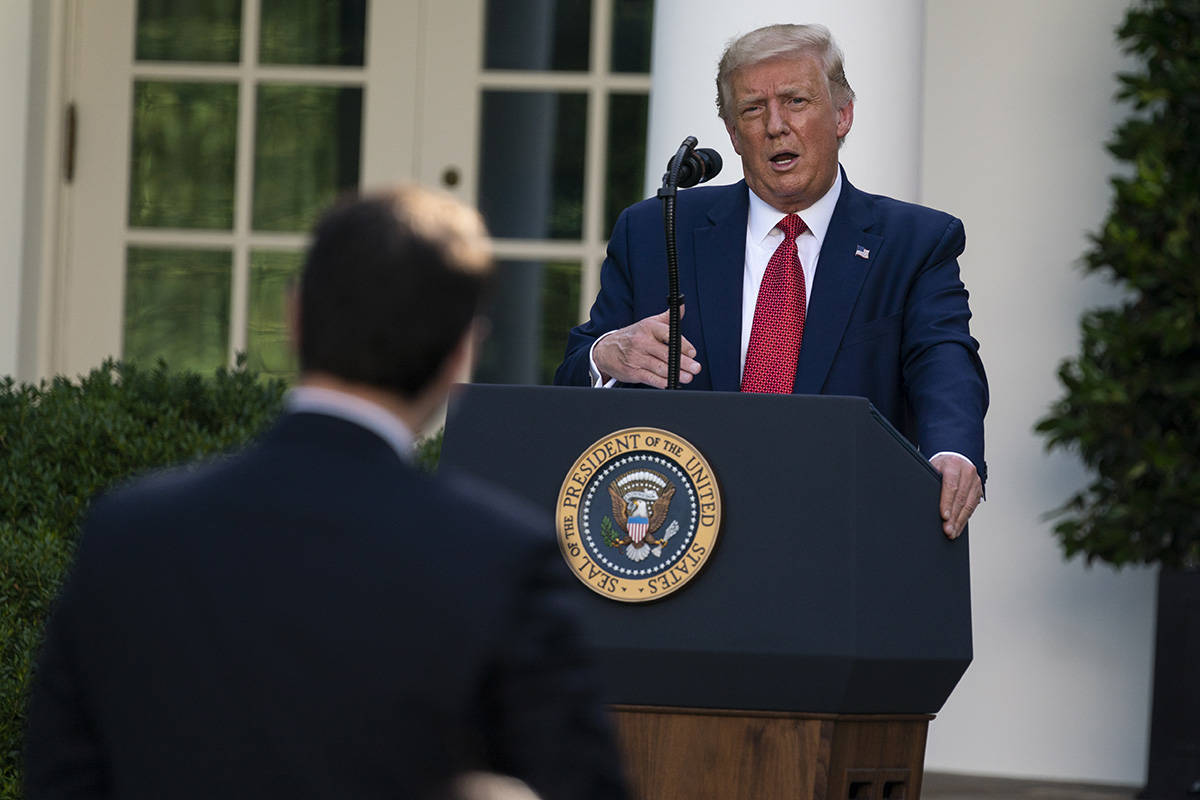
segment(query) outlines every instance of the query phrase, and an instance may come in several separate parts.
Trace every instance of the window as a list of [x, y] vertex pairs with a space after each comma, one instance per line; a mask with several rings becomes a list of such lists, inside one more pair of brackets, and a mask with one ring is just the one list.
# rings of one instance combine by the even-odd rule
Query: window
[[641, 198], [645, 162], [652, 0], [488, 0], [480, 91], [478, 202], [497, 244], [502, 283], [490, 309], [492, 332], [484, 348], [475, 379], [486, 382], [550, 383], [563, 354], [567, 331], [584, 315], [596, 288], [606, 240], [619, 210]]
[[495, 237], [503, 282], [490, 310], [494, 330], [478, 372], [482, 381], [548, 382], [561, 355], [567, 330], [587, 311], [615, 214], [642, 192], [652, 0], [144, 0], [72, 1], [68, 94], [79, 119], [74, 180], [65, 194], [63, 263], [55, 280], [54, 342], [44, 371], [79, 375], [110, 355], [203, 370], [233, 363], [239, 352], [265, 374], [290, 376], [294, 368], [286, 341], [284, 289], [297, 273], [314, 216], [341, 192], [411, 180], [442, 187], [481, 208]]

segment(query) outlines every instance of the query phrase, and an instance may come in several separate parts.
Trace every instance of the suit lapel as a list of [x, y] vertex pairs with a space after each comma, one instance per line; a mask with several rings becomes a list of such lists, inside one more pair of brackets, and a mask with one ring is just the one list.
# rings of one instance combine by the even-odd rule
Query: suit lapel
[[[730, 187], [710, 209], [707, 222], [696, 227], [693, 233], [695, 257], [698, 311], [713, 391], [737, 391], [739, 387], [742, 289], [745, 259], [745, 242], [748, 211], [748, 191], [743, 180]], [[691, 307], [691, 298], [685, 301]]]
[[879, 251], [883, 238], [865, 231], [874, 224], [874, 216], [866, 196], [851, 186], [844, 174], [842, 190], [821, 249], [806, 319], [803, 342], [799, 356], [794, 392], [808, 394], [820, 393], [840, 344], [846, 327], [866, 277]]

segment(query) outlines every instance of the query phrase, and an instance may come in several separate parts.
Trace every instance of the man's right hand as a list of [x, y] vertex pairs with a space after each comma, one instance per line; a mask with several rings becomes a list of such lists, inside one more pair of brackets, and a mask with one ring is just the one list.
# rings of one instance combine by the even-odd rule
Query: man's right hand
[[[663, 389], [667, 384], [667, 371], [669, 324], [668, 310], [605, 335], [596, 344], [591, 355], [604, 380], [615, 379], [623, 383], [644, 384]], [[694, 358], [696, 350], [687, 339], [681, 337], [681, 348], [679, 382], [683, 384], [689, 383], [702, 367]], [[682, 319], [683, 307], [679, 312]]]

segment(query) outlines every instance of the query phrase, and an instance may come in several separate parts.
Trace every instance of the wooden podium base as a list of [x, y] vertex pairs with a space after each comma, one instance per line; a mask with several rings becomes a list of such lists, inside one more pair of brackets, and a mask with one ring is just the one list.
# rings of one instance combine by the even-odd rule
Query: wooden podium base
[[933, 715], [849, 715], [695, 709], [639, 706], [613, 706], [613, 712], [630, 787], [636, 800], [916, 800], [920, 797], [927, 729]]

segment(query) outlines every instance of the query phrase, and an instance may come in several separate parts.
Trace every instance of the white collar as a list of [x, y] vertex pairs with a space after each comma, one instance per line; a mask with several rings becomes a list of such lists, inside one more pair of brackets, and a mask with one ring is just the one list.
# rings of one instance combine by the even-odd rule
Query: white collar
[[[808, 228], [816, 238], [819, 246], [823, 242], [838, 200], [843, 183], [839, 166], [833, 185], [825, 194], [808, 208], [798, 213]], [[776, 225], [787, 214], [774, 208], [756, 194], [753, 190], [749, 190], [748, 234], [751, 241], [761, 244], [774, 232]]]
[[310, 386], [297, 386], [288, 391], [285, 400], [285, 408], [291, 413], [316, 413], [342, 419], [362, 427], [384, 439], [403, 460], [411, 461], [414, 442], [414, 435], [399, 418], [381, 406], [359, 396], [329, 388]]

